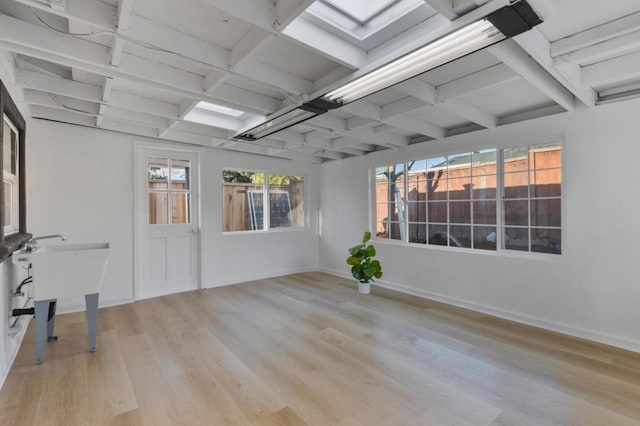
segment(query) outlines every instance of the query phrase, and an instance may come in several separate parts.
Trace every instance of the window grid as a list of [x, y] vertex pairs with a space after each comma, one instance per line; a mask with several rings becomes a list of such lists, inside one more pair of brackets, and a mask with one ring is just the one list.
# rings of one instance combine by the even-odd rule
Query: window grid
[[4, 129], [4, 140], [2, 141], [2, 148], [4, 152], [3, 176], [4, 194], [4, 207], [3, 224], [4, 236], [19, 232], [19, 188], [18, 167], [19, 155], [18, 130], [7, 116], [3, 113], [2, 122]]
[[[191, 208], [190, 161], [167, 158], [148, 157], [148, 172], [147, 195], [148, 211], [147, 216], [149, 225], [182, 225], [191, 223]], [[156, 203], [158, 199], [151, 195], [167, 197], [166, 205], [160, 197], [166, 208], [161, 208], [159, 210], [157, 205], [152, 205], [152, 201]], [[173, 175], [174, 171], [179, 169], [184, 169], [184, 180], [175, 179]], [[166, 178], [166, 188], [161, 187], [157, 188], [153, 187], [153, 183], [162, 183]], [[167, 174], [153, 175], [152, 171], [158, 170]], [[175, 185], [185, 185], [182, 189]]]
[[[488, 249], [479, 246], [476, 233], [481, 229], [492, 229], [495, 236], [495, 245], [491, 250], [521, 250], [507, 245], [507, 229], [526, 229], [526, 252], [543, 252], [560, 254], [560, 245], [562, 226], [561, 214], [562, 208], [562, 164], [560, 159], [559, 166], [536, 167], [536, 153], [557, 150], [561, 158], [561, 147], [555, 144], [540, 146], [516, 148], [512, 150], [526, 150], [526, 167], [507, 171], [505, 165], [505, 149], [496, 149], [494, 173], [482, 172], [475, 167], [474, 155], [470, 154], [469, 174], [452, 177], [449, 173], [449, 161], [457, 155], [444, 156], [447, 172], [445, 181], [446, 187], [446, 197], [441, 200], [429, 193], [430, 181], [426, 167], [424, 179], [417, 175], [410, 183], [408, 169], [410, 162], [399, 163], [406, 172], [402, 184], [403, 198], [398, 206], [391, 195], [391, 183], [387, 180], [387, 201], [379, 201], [377, 189], [375, 200], [376, 213], [375, 218], [377, 224], [386, 224], [389, 228], [384, 238], [392, 239], [391, 226], [393, 224], [402, 228], [400, 239], [408, 243], [421, 243], [412, 240], [411, 227], [415, 226], [425, 230], [425, 244], [432, 245], [429, 241], [430, 229], [440, 227], [446, 230], [446, 245], [451, 246], [454, 227], [466, 227], [470, 237], [468, 249]], [[541, 185], [537, 180], [537, 175], [543, 172], [558, 172], [558, 195], [541, 195], [533, 192], [535, 184]], [[526, 223], [509, 223], [506, 216], [507, 212], [505, 205], [510, 202], [526, 202]], [[534, 214], [538, 214], [534, 202], [557, 201], [557, 212], [547, 217], [536, 217], [534, 222]], [[549, 239], [549, 252], [534, 246], [535, 237], [539, 239], [540, 235], [537, 231], [557, 231], [558, 242], [552, 245], [553, 235], [544, 237]], [[521, 189], [522, 193], [515, 196], [507, 194], [509, 187], [504, 183], [516, 173], [525, 178]], [[469, 222], [461, 221], [453, 215], [452, 206], [457, 204], [469, 203]], [[462, 198], [452, 197], [453, 188], [451, 181], [470, 181], [468, 191]], [[480, 203], [492, 203], [495, 208], [494, 217], [491, 221], [479, 218], [481, 214]], [[421, 182], [425, 183], [425, 199], [409, 200], [409, 187], [420, 189]], [[430, 210], [436, 207], [446, 206], [446, 222], [433, 220]], [[482, 188], [476, 188], [476, 177], [488, 177], [495, 178], [495, 186], [485, 184]], [[387, 206], [387, 221], [378, 218], [378, 206]], [[399, 219], [395, 221], [391, 220], [396, 204], [398, 208]], [[422, 220], [417, 212], [422, 203], [425, 213]], [[483, 189], [488, 192], [486, 197], [474, 192]], [[380, 168], [376, 168], [376, 190], [379, 184], [378, 178]], [[550, 224], [550, 221], [557, 221], [558, 225]], [[536, 182], [532, 182], [532, 177], [536, 177]], [[490, 195], [493, 188], [493, 196]]]
[[223, 169], [222, 174], [223, 204], [223, 232], [261, 232], [279, 228], [304, 228], [306, 219], [305, 212], [305, 192], [304, 177], [299, 175], [292, 175], [272, 174], [262, 171], [252, 171], [237, 169]]
[[[526, 166], [502, 174], [506, 179], [518, 174], [526, 178], [526, 192], [518, 196], [506, 195], [509, 188], [503, 181], [501, 188], [502, 201], [500, 201], [503, 223], [500, 227], [502, 231], [500, 238], [502, 248], [506, 250], [515, 250], [531, 252], [543, 252], [561, 254], [561, 242], [562, 222], [561, 218], [562, 202], [562, 177], [561, 148], [556, 144], [515, 148], [522, 150], [526, 149]], [[558, 176], [559, 191], [557, 195], [542, 196], [538, 194], [534, 194], [533, 190], [537, 183], [532, 181], [532, 177], [546, 172], [557, 172]], [[540, 218], [536, 216], [537, 225], [533, 223], [534, 214], [539, 212], [534, 210], [534, 202], [557, 201], [558, 214], [554, 215], [559, 225], [547, 224], [539, 224]], [[508, 203], [526, 205], [526, 223], [507, 223], [507, 216], [510, 212], [507, 207]], [[559, 166], [544, 166], [538, 167], [537, 155], [551, 152], [555, 147], [560, 156]], [[506, 230], [526, 230], [526, 250], [516, 247], [516, 243], [509, 243], [510, 237]], [[555, 231], [559, 238], [555, 237], [548, 232], [544, 236], [544, 231]], [[506, 163], [503, 153], [503, 168]], [[512, 157], [511, 161], [516, 161], [518, 157]], [[540, 244], [546, 241], [547, 247]], [[541, 239], [539, 232], [543, 234]], [[553, 207], [552, 203], [547, 205]]]

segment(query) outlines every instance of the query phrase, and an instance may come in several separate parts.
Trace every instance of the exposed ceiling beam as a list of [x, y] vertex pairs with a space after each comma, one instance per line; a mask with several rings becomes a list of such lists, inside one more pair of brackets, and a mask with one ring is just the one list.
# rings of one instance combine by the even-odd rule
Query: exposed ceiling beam
[[229, 64], [232, 69], [242, 62], [269, 43], [273, 40], [272, 33], [269, 32], [257, 27], [253, 27], [250, 31], [245, 34], [239, 42], [231, 49], [230, 54]]
[[446, 130], [443, 128], [412, 117], [399, 115], [394, 117], [388, 118], [382, 122], [399, 129], [407, 130], [435, 139], [443, 139], [446, 135]]
[[506, 65], [501, 63], [484, 69], [455, 80], [443, 84], [437, 87], [437, 96], [438, 100], [443, 101], [456, 98], [473, 93], [477, 91], [487, 89], [520, 79], [521, 77]]
[[99, 109], [98, 105], [83, 101], [61, 97], [41, 92], [35, 92], [29, 91], [25, 93], [25, 102], [33, 106], [45, 107], [53, 109], [71, 112], [95, 118], [100, 114], [105, 118], [109, 118], [120, 122], [140, 125], [153, 128], [157, 128], [169, 124], [167, 119], [151, 115], [141, 112], [126, 110], [110, 106], [105, 106]]
[[275, 23], [274, 28], [279, 31], [281, 31], [302, 14], [315, 0], [277, 0], [275, 6]]
[[43, 106], [55, 109], [72, 110], [94, 116], [99, 113], [99, 105], [92, 102], [67, 97], [39, 91], [31, 89], [26, 89], [24, 92], [24, 102], [31, 105], [36, 105]]
[[255, 61], [250, 61], [257, 66], [261, 66], [258, 71], [244, 63], [248, 60], [252, 54], [269, 43], [275, 35], [258, 28], [253, 28], [233, 49], [228, 50], [187, 34], [162, 25], [137, 15], [133, 15], [131, 28], [128, 34], [131, 38], [160, 48], [192, 60], [199, 65], [205, 64], [211, 66], [215, 71], [238, 76], [254, 81], [281, 88], [295, 94], [309, 93], [312, 89], [312, 83], [301, 77]]
[[640, 12], [638, 12], [592, 28], [562, 39], [552, 42], [550, 46], [550, 56], [556, 57], [599, 43], [640, 30]]
[[159, 133], [159, 137], [163, 137], [167, 132], [173, 128], [179, 123], [184, 120], [187, 114], [196, 107], [199, 102], [191, 100], [186, 100], [179, 105], [178, 112], [178, 118], [170, 121], [167, 125], [163, 127], [159, 127], [158, 131]]
[[590, 86], [600, 86], [616, 82], [633, 79], [640, 77], [640, 52], [635, 53], [622, 56], [583, 67], [582, 71], [583, 84]]
[[459, 116], [467, 119], [473, 123], [475, 123], [487, 128], [492, 128], [497, 126], [499, 121], [498, 117], [471, 104], [460, 99], [454, 99], [456, 98], [438, 103], [437, 107]]
[[119, 0], [117, 8], [117, 22], [116, 26], [119, 31], [128, 31], [130, 27], [130, 21], [132, 13], [133, 0]]
[[303, 18], [300, 18], [290, 24], [282, 33], [290, 37], [297, 43], [312, 49], [318, 53], [331, 59], [350, 69], [359, 69], [367, 63], [368, 56], [366, 51], [319, 27]]
[[330, 141], [330, 145], [331, 149], [340, 152], [354, 153], [353, 149], [357, 149], [357, 152], [370, 152], [376, 149], [374, 144], [363, 144], [359, 139], [348, 136], [342, 136], [344, 137], [335, 138]]
[[[27, 70], [17, 70], [17, 75], [16, 84], [20, 87], [40, 91], [91, 102], [98, 104], [102, 102], [102, 88], [95, 86], [86, 84]], [[176, 105], [112, 90], [109, 102], [109, 105], [120, 108], [135, 111], [144, 111], [149, 114], [167, 118], [178, 118], [178, 106]]]
[[37, 72], [18, 69], [16, 73], [16, 84], [21, 87], [33, 89], [45, 92], [49, 92], [65, 96], [97, 103], [100, 103], [102, 98], [102, 89], [99, 87], [62, 78], [52, 76]]
[[62, 109], [52, 108], [46, 106], [36, 105], [31, 105], [30, 108], [32, 118], [42, 118], [62, 122], [90, 127], [94, 127], [95, 121], [94, 117], [77, 112], [74, 112]]
[[[361, 117], [369, 119], [384, 124], [388, 124], [395, 127], [408, 130], [436, 139], [443, 138], [446, 134], [445, 129], [437, 126], [408, 117], [401, 117], [397, 114], [391, 113], [384, 108], [361, 99], [360, 101], [342, 107], [342, 111]], [[420, 105], [424, 105], [421, 101]]]
[[313, 155], [320, 157], [329, 159], [334, 160], [339, 160], [343, 159], [348, 156], [346, 154], [330, 150], [331, 149], [318, 149]]
[[491, 53], [539, 90], [548, 96], [557, 103], [567, 110], [573, 110], [574, 106], [574, 95], [548, 73], [539, 63], [534, 60], [513, 40], [506, 40], [488, 48]]
[[[119, 0], [117, 9], [116, 24], [116, 31], [113, 35], [111, 47], [111, 55], [110, 64], [117, 67], [120, 63], [125, 43], [124, 39], [121, 38], [117, 35], [128, 32], [130, 24], [130, 19], [132, 11], [133, 0]], [[106, 106], [111, 94], [111, 88], [113, 83], [113, 79], [109, 77], [105, 77], [103, 84], [102, 103], [99, 108], [99, 114], [96, 118], [96, 126], [100, 127], [104, 118]]]
[[115, 22], [117, 14], [116, 8], [107, 3], [97, 0], [65, 0], [65, 10], [51, 7], [49, 3], [36, 0], [13, 0], [19, 3], [63, 17], [68, 19], [72, 19], [84, 24], [100, 30], [107, 30], [111, 31], [115, 30]]
[[640, 30], [581, 48], [561, 55], [554, 58], [554, 61], [560, 61], [572, 63], [578, 65], [586, 65], [626, 54], [640, 49]]
[[317, 126], [317, 130], [325, 132], [329, 137], [342, 136], [347, 136], [357, 140], [362, 143], [396, 147], [407, 146], [410, 142], [409, 138], [403, 136], [391, 134], [383, 135], [377, 135], [369, 128], [348, 129], [347, 122], [344, 118], [337, 117], [329, 114], [325, 114], [313, 118], [305, 122]]
[[[217, 144], [226, 149], [249, 153], [285, 158], [289, 157], [311, 162], [319, 162], [318, 158], [310, 155], [305, 156], [294, 153], [289, 154], [287, 151], [275, 152], [271, 148], [254, 144], [245, 143], [237, 141], [221, 141], [218, 139], [202, 135], [197, 135], [176, 130], [174, 130], [161, 139], [191, 144], [212, 147]], [[93, 117], [74, 112], [33, 105], [31, 108], [33, 117], [56, 121], [88, 127], [93, 127]], [[155, 129], [130, 123], [125, 123], [109, 118], [105, 118], [102, 129], [152, 138], [157, 138], [158, 136]]]
[[187, 133], [209, 136], [210, 137], [220, 139], [226, 139], [228, 136], [228, 131], [224, 129], [208, 126], [198, 123], [186, 121], [182, 121], [175, 125], [172, 130], [181, 131]]
[[595, 106], [597, 99], [597, 94], [592, 88], [583, 86], [580, 75], [581, 70], [578, 64], [566, 64], [566, 67], [560, 67], [555, 63], [550, 55], [550, 43], [538, 28], [534, 28], [527, 32], [516, 36], [513, 40], [529, 55], [548, 73], [557, 81], [559, 82], [577, 98], [581, 100], [586, 106]]
[[269, 33], [283, 34], [292, 38], [290, 40], [310, 48], [327, 57], [353, 69], [359, 68], [366, 59], [366, 52], [325, 31], [313, 25], [311, 26], [303, 24], [304, 18], [295, 19], [304, 9], [306, 5], [312, 2], [305, 0], [280, 0], [276, 2], [265, 0], [201, 0], [229, 14], [245, 21]]
[[[498, 122], [497, 117], [458, 98], [464, 95], [509, 81], [513, 78], [520, 78], [512, 71], [503, 65], [491, 71], [483, 70], [444, 84], [437, 88], [417, 78], [412, 79], [397, 86], [397, 89], [413, 98], [429, 104], [484, 127], [491, 128], [496, 126]], [[417, 102], [414, 109], [411, 103], [405, 102], [405, 105], [396, 105], [397, 113], [405, 113], [422, 108]], [[506, 77], [506, 81], [492, 78], [493, 73], [502, 78]]]
[[27, 23], [5, 15], [0, 15], [0, 46], [20, 53], [105, 76], [123, 78], [151, 87], [196, 100], [204, 100], [251, 112], [266, 113], [276, 110], [279, 106], [279, 100], [228, 85], [222, 85], [214, 95], [204, 93], [204, 78], [187, 72], [131, 55], [123, 54], [123, 62], [118, 68], [109, 64], [108, 49], [90, 42]]
[[102, 91], [101, 103], [99, 107], [99, 114], [96, 120], [96, 126], [100, 127], [102, 123], [106, 105], [110, 98], [112, 91], [113, 82], [113, 78], [105, 77], [103, 82]]
[[454, 10], [454, 4], [453, 0], [426, 0], [424, 1], [439, 13], [445, 17], [450, 21], [455, 19], [459, 16]]
[[[137, 15], [131, 14], [129, 3], [134, 0], [126, 0], [122, 6], [117, 8], [96, 0], [87, 0], [86, 4], [96, 4], [95, 13], [91, 14], [91, 9], [84, 6], [84, 0], [66, 0], [67, 6], [65, 10], [52, 8], [46, 4], [33, 0], [15, 0], [65, 18], [118, 34], [113, 38], [112, 51], [117, 64], [118, 60], [126, 39], [134, 39], [146, 44], [155, 46], [169, 52], [174, 52], [184, 58], [192, 60], [199, 64], [206, 64], [223, 71], [229, 71], [232, 67], [230, 60], [230, 51], [197, 38]], [[232, 73], [243, 76], [252, 80], [288, 90], [295, 94], [308, 93], [311, 89], [311, 83], [305, 79], [264, 64], [260, 64], [262, 71], [268, 71], [263, 74], [254, 72], [253, 68], [246, 66], [235, 68]], [[116, 20], [122, 19], [121, 12], [123, 16], [128, 16], [123, 24], [115, 24]], [[277, 32], [266, 32], [271, 39]], [[74, 15], [75, 10], [82, 14]], [[285, 82], [284, 86], [280, 86], [281, 82]]]
[[271, 0], [235, 0], [231, 1], [227, 0], [199, 0], [202, 2], [210, 5], [230, 15], [234, 16], [262, 29], [272, 32], [274, 30], [276, 15], [276, 11], [275, 2]]

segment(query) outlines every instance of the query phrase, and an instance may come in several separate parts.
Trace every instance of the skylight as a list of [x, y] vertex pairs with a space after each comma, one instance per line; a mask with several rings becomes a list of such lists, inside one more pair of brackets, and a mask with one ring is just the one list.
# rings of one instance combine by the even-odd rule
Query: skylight
[[397, 0], [324, 0], [324, 1], [345, 14], [362, 23], [368, 21], [383, 11], [392, 4], [397, 2]]
[[244, 112], [223, 106], [201, 101], [196, 106], [196, 108], [204, 109], [210, 111], [215, 112], [236, 118], [242, 115]]
[[261, 119], [264, 117], [220, 105], [201, 101], [184, 117], [184, 120], [220, 128], [236, 131], [245, 126], [246, 120], [252, 120]]
[[423, 0], [320, 0], [312, 3], [297, 19], [308, 24], [316, 25], [365, 50], [371, 50], [379, 44], [419, 23], [435, 13]]

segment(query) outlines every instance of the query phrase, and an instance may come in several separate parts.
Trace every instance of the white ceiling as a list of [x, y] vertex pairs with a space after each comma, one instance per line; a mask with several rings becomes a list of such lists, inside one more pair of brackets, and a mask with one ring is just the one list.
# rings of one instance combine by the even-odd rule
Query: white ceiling
[[351, 35], [306, 11], [315, 1], [309, 0], [0, 0], [0, 50], [13, 54], [13, 73], [33, 117], [200, 145], [313, 162], [337, 160], [382, 149], [395, 149], [414, 143], [571, 110], [580, 103], [593, 108], [599, 103], [637, 95], [640, 91], [640, 3], [636, 0], [528, 0], [545, 21], [533, 30], [324, 115], [255, 142], [233, 141], [234, 132], [253, 123], [216, 117], [210, 126], [183, 120], [187, 113], [201, 100], [245, 111], [253, 121], [293, 104], [299, 104], [362, 69], [367, 69], [429, 42], [460, 17], [481, 6], [487, 9], [507, 0], [401, 0], [367, 22], [355, 24]]

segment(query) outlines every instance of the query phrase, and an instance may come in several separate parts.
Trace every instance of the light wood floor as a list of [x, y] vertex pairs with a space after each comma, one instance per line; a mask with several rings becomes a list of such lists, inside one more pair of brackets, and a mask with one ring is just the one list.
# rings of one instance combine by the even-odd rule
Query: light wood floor
[[47, 344], [44, 365], [34, 365], [33, 331], [31, 326], [0, 396], [0, 424], [5, 425], [351, 425], [604, 425], [640, 425], [640, 355], [571, 338], [379, 288], [368, 296], [358, 295], [353, 282], [316, 272], [169, 296], [100, 310], [99, 351], [90, 354], [84, 313], [58, 316], [58, 342]]

